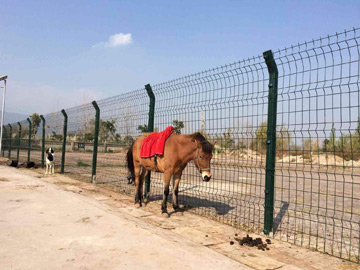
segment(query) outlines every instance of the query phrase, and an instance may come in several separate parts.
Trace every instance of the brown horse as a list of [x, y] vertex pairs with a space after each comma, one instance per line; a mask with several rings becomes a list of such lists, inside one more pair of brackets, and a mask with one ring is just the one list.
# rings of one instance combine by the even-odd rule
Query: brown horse
[[168, 216], [167, 209], [167, 199], [169, 192], [170, 180], [173, 175], [173, 207], [176, 212], [179, 208], [178, 201], [178, 189], [180, 180], [182, 173], [189, 161], [193, 160], [197, 169], [201, 173], [203, 181], [207, 182], [210, 181], [211, 176], [210, 169], [210, 161], [212, 157], [213, 144], [207, 141], [201, 133], [196, 133], [189, 135], [178, 135], [173, 133], [166, 141], [163, 156], [158, 156], [155, 162], [154, 157], [146, 158], [141, 158], [140, 156], [141, 146], [144, 139], [152, 133], [145, 133], [136, 140], [127, 153], [127, 165], [132, 177], [135, 182], [135, 207], [141, 207], [143, 200], [143, 189], [144, 179], [149, 171], [163, 172], [164, 176], [164, 188], [162, 206], [161, 204], [162, 213]]

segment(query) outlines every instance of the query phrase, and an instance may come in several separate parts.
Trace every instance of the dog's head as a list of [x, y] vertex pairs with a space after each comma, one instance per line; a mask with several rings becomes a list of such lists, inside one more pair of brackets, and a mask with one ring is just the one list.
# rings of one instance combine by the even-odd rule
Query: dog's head
[[54, 151], [52, 147], [48, 148], [47, 147], [46, 154], [50, 154], [48, 153], [53, 154], [54, 154]]
[[54, 155], [54, 151], [52, 147], [48, 148], [47, 148], [46, 152], [47, 156], [47, 158], [49, 161], [53, 161]]

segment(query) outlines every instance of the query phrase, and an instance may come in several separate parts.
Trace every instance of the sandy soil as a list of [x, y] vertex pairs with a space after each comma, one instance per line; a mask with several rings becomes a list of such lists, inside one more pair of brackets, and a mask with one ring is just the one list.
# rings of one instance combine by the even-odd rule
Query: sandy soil
[[237, 234], [244, 237], [245, 233], [230, 227], [186, 212], [179, 214], [172, 214], [170, 218], [160, 217], [158, 203], [150, 203], [141, 209], [134, 208], [131, 197], [96, 186], [70, 179], [61, 175], [47, 176], [25, 169], [17, 169], [0, 166], [0, 254], [0, 269], [178, 269], [339, 269], [346, 266], [356, 270], [357, 265], [332, 257], [277, 241], [273, 243], [268, 251], [264, 251], [229, 243]]

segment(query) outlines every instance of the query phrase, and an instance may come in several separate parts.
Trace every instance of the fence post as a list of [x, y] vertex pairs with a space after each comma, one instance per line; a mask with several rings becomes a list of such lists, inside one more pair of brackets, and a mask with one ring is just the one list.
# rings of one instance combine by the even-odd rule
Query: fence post
[[42, 121], [42, 148], [41, 163], [41, 167], [44, 168], [45, 158], [45, 126], [46, 122], [44, 117], [42, 116], [44, 115], [40, 115], [40, 117]]
[[19, 126], [18, 142], [17, 156], [17, 160], [19, 161], [19, 157], [21, 145], [21, 135], [22, 127], [20, 123], [21, 122], [17, 122], [17, 123]]
[[5, 136], [2, 136], [2, 150], [1, 148], [2, 152], [2, 156], [5, 157], [5, 147], [6, 135], [6, 130], [5, 125], [1, 126], [3, 127], [3, 133]]
[[95, 100], [94, 102], [93, 100], [92, 105], [94, 106], [95, 110], [95, 125], [94, 136], [93, 153], [92, 168], [92, 172], [91, 183], [95, 183], [96, 181], [96, 172], [97, 160], [98, 142], [99, 131], [100, 117], [100, 110]]
[[64, 109], [61, 110], [61, 111], [64, 117], [63, 130], [63, 140], [62, 151], [61, 168], [60, 173], [63, 174], [64, 172], [65, 161], [66, 145], [67, 129], [68, 117]]
[[[148, 84], [144, 86], [150, 99], [149, 109], [148, 128], [147, 132], [153, 132], [154, 130], [154, 123], [155, 103], [155, 96], [151, 87], [150, 84]], [[150, 194], [151, 173], [152, 172], [149, 172], [145, 180], [145, 198], [148, 198]]]
[[9, 128], [9, 142], [8, 155], [9, 160], [11, 157], [11, 149], [12, 133], [12, 128], [11, 124], [8, 124]]
[[274, 193], [275, 171], [276, 145], [276, 129], [277, 107], [278, 81], [278, 69], [271, 50], [262, 53], [264, 58], [268, 69], [269, 75], [269, 81], [268, 110], [267, 133], [267, 138], [266, 142], [267, 146], [266, 159], [265, 191], [265, 200], [264, 223], [264, 234], [268, 234], [272, 231], [273, 227], [274, 201]]
[[31, 144], [31, 136], [32, 124], [29, 118], [27, 118], [27, 120], [29, 124], [29, 130], [28, 145], [28, 155], [27, 162], [30, 162], [30, 158]]

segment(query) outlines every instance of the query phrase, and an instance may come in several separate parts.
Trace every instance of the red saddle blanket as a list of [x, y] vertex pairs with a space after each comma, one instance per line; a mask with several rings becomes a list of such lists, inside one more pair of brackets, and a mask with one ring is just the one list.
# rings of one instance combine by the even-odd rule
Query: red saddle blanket
[[143, 158], [151, 157], [157, 155], [163, 156], [164, 150], [165, 143], [167, 139], [172, 133], [174, 129], [172, 126], [168, 126], [164, 131], [157, 133], [153, 133], [144, 139], [143, 143], [142, 143], [140, 155]]

